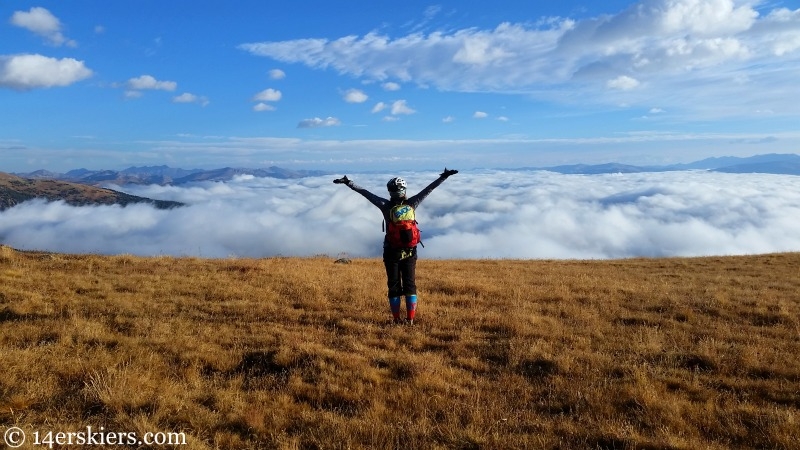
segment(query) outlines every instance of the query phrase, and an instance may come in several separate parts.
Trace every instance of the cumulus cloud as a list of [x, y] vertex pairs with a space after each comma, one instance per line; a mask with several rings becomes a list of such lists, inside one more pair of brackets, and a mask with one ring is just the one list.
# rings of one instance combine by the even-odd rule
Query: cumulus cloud
[[332, 117], [327, 117], [326, 119], [316, 118], [306, 119], [299, 122], [297, 128], [315, 128], [337, 126], [341, 123], [339, 119]]
[[398, 83], [392, 82], [386, 82], [382, 84], [383, 89], [387, 91], [397, 91], [401, 89], [401, 87]]
[[629, 90], [634, 89], [640, 85], [639, 81], [631, 77], [627, 76], [620, 76], [608, 81], [607, 84], [608, 88], [623, 90]]
[[407, 115], [414, 114], [416, 111], [407, 105], [407, 100], [398, 100], [393, 102], [391, 106], [391, 113], [394, 115]]
[[442, 122], [447, 123], [452, 123], [455, 121], [455, 117], [451, 116], [447, 116], [442, 119]]
[[371, 111], [373, 113], [377, 113], [382, 111], [388, 106], [383, 102], [377, 102], [373, 107]]
[[286, 75], [285, 72], [279, 69], [273, 69], [268, 72], [269, 77], [274, 80], [277, 80], [284, 79]]
[[129, 79], [127, 82], [128, 89], [140, 91], [143, 90], [153, 90], [174, 91], [177, 87], [177, 83], [173, 81], [160, 81], [150, 75], [143, 75], [138, 77]]
[[0, 56], [0, 86], [22, 91], [38, 88], [47, 88], [61, 86], [67, 86], [90, 77], [94, 74], [83, 62], [70, 58], [57, 59], [36, 54], [25, 54], [12, 56]]
[[[690, 172], [587, 176], [558, 174], [546, 172], [464, 171], [446, 181], [425, 200], [417, 211], [425, 247], [419, 249], [422, 258], [526, 258], [590, 259], [748, 254], [800, 250], [800, 229], [795, 225], [800, 214], [800, 189], [792, 176]], [[202, 183], [186, 186], [129, 186], [122, 189], [132, 194], [185, 202], [190, 206], [171, 210], [157, 210], [146, 205], [81, 207], [32, 200], [0, 213], [0, 241], [17, 248], [86, 253], [226, 257], [307, 256], [320, 254], [380, 257], [382, 237], [380, 212], [354, 191], [332, 184], [329, 176], [294, 180], [242, 177], [226, 183]], [[397, 174], [350, 175], [357, 183], [382, 196], [386, 179]], [[413, 194], [438, 177], [435, 172], [404, 174]]]
[[[690, 0], [663, 3], [657, 2], [651, 8], [654, 19], [657, 25], [666, 32], [675, 33], [689, 33], [702, 36], [715, 36], [721, 34], [741, 32], [751, 28], [759, 13], [746, 3], [739, 6], [732, 0], [708, 0], [704, 1]], [[643, 3], [645, 9], [647, 4]]]
[[279, 101], [282, 97], [282, 93], [280, 91], [270, 88], [269, 88], [256, 94], [251, 100], [255, 102], [259, 102], [251, 108], [256, 112], [270, 111], [274, 111], [278, 108], [265, 102], [275, 102]]
[[194, 103], [198, 104], [202, 106], [206, 106], [209, 104], [209, 100], [205, 96], [200, 96], [190, 93], [183, 93], [183, 94], [173, 97], [173, 103]]
[[423, 33], [415, 30], [408, 35], [393, 37], [374, 32], [361, 36], [347, 36], [336, 39], [304, 39], [241, 44], [241, 48], [253, 54], [288, 63], [299, 63], [318, 70], [330, 69], [369, 81], [413, 83], [446, 91], [479, 92], [502, 92], [528, 95], [552, 101], [570, 101], [574, 99], [617, 105], [624, 94], [626, 103], [645, 107], [656, 102], [666, 108], [677, 106], [686, 111], [710, 116], [749, 115], [755, 109], [770, 109], [786, 114], [796, 114], [797, 97], [784, 94], [794, 91], [795, 78], [785, 74], [800, 71], [800, 10], [772, 7], [762, 2], [731, 0], [642, 0], [617, 13], [580, 19], [560, 18], [527, 23], [502, 23], [492, 28], [469, 28]]
[[259, 101], [263, 102], [265, 101], [274, 102], [278, 101], [282, 98], [282, 94], [280, 91], [270, 88], [268, 88], [258, 93], [253, 97], [252, 101]]
[[346, 102], [351, 103], [362, 103], [366, 101], [368, 97], [364, 92], [358, 89], [350, 89], [345, 91], [343, 97]]
[[472, 117], [478, 119], [488, 118], [488, 113], [481, 111], [475, 111]]
[[275, 111], [276, 107], [273, 106], [266, 103], [260, 102], [253, 106], [253, 110], [257, 112], [270, 111]]
[[28, 11], [15, 11], [9, 22], [14, 25], [28, 30], [44, 38], [51, 44], [55, 46], [59, 46], [66, 45], [70, 47], [78, 46], [76, 42], [65, 37], [62, 33], [62, 26], [59, 19], [53, 15], [50, 11], [42, 7], [33, 7]]
[[391, 116], [387, 116], [383, 119], [386, 121], [394, 121], [399, 118], [393, 116], [402, 115], [410, 115], [417, 112], [413, 108], [409, 107], [406, 100], [398, 100], [389, 104], [382, 102], [376, 103], [371, 110], [372, 113], [378, 113], [383, 111], [389, 109]]

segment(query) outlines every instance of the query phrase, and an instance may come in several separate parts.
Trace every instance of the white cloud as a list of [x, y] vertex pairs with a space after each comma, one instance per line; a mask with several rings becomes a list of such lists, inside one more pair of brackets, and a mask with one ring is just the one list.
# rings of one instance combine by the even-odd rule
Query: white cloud
[[650, 114], [661, 114], [665, 112], [666, 111], [660, 108], [651, 108], [649, 111]]
[[70, 58], [57, 59], [36, 54], [24, 54], [12, 56], [0, 56], [0, 86], [23, 91], [38, 88], [46, 88], [69, 85], [90, 77], [94, 74], [83, 62]]
[[797, 25], [800, 21], [800, 9], [792, 11], [786, 8], [779, 8], [771, 12], [764, 21], [763, 27], [775, 33], [775, 37], [772, 40], [772, 53], [779, 57], [784, 57], [789, 56], [794, 52], [800, 50], [800, 30]]
[[198, 96], [194, 94], [188, 93], [183, 93], [183, 94], [173, 97], [173, 103], [194, 103], [198, 104], [202, 106], [206, 106], [209, 104], [209, 100], [203, 96]]
[[391, 108], [391, 114], [396, 115], [407, 115], [414, 114], [416, 111], [408, 106], [406, 100], [399, 100], [392, 103]]
[[[793, 176], [691, 172], [582, 176], [542, 172], [464, 171], [443, 183], [416, 210], [426, 247], [418, 249], [421, 258], [563, 258], [589, 259], [721, 255], [800, 251], [800, 229], [796, 225], [800, 212], [800, 187]], [[227, 183], [202, 183], [186, 186], [128, 186], [123, 189], [132, 194], [189, 203], [187, 207], [161, 211], [142, 205], [123, 207], [70, 207], [60, 203], [29, 201], [0, 213], [0, 240], [16, 248], [65, 252], [228, 257], [308, 256], [322, 254], [380, 258], [382, 237], [380, 212], [371, 204], [352, 190], [331, 183], [332, 176], [294, 180], [242, 177]], [[385, 195], [385, 183], [393, 174], [350, 174], [350, 178], [378, 195]], [[438, 177], [438, 172], [403, 173], [413, 194]]]
[[418, 22], [410, 22], [405, 25], [413, 32], [417, 32], [427, 27], [434, 18], [441, 12], [442, 8], [440, 5], [433, 5], [426, 8], [423, 13], [423, 19]]
[[62, 27], [59, 19], [53, 15], [50, 11], [42, 7], [32, 7], [28, 12], [22, 11], [15, 11], [10, 20], [11, 24], [24, 28], [44, 38], [51, 44], [57, 46], [66, 45], [72, 47], [78, 46], [74, 40], [67, 39], [62, 33]]
[[329, 117], [325, 119], [317, 118], [316, 117], [311, 119], [305, 119], [298, 123], [297, 128], [315, 128], [336, 126], [341, 125], [339, 119], [333, 117]]
[[[735, 0], [672, 0], [667, 2], [656, 2], [649, 13], [652, 14], [660, 28], [667, 33], [687, 33], [703, 36], [716, 36], [720, 34], [734, 33], [751, 29], [759, 13], [752, 8], [753, 2], [737, 2], [742, 4], [738, 7]], [[647, 3], [642, 3], [643, 7], [647, 9]]]
[[494, 63], [502, 63], [503, 60], [512, 58], [514, 56], [513, 52], [508, 51], [494, 43], [491, 36], [481, 35], [473, 35], [462, 40], [461, 46], [455, 53], [452, 58], [453, 62], [469, 65], [473, 65], [482, 66]]
[[160, 81], [150, 75], [143, 75], [138, 77], [129, 79], [127, 83], [128, 88], [132, 90], [153, 90], [174, 91], [177, 87], [177, 83], [173, 81]]
[[612, 79], [607, 82], [607, 87], [614, 89], [623, 90], [631, 90], [636, 88], [640, 85], [639, 81], [633, 78], [626, 76], [619, 76], [619, 77]]
[[452, 123], [455, 121], [455, 117], [451, 116], [447, 116], [442, 119], [442, 122], [447, 123]]
[[373, 113], [377, 113], [382, 111], [388, 106], [383, 102], [377, 102], [379, 103], [375, 104], [371, 111]]
[[401, 87], [398, 83], [392, 82], [386, 82], [382, 84], [382, 88], [387, 91], [397, 91], [401, 89]]
[[368, 96], [364, 92], [358, 89], [349, 89], [344, 93], [343, 97], [346, 102], [351, 103], [362, 103], [368, 100]]
[[505, 116], [500, 116], [496, 118], [498, 119], [496, 120], [500, 121], [505, 122], [509, 121], [509, 118]]
[[241, 49], [286, 63], [299, 63], [318, 70], [330, 69], [368, 81], [412, 83], [445, 91], [511, 93], [550, 101], [591, 103], [617, 105], [621, 103], [643, 107], [655, 103], [671, 109], [708, 117], [751, 115], [754, 109], [770, 109], [784, 115], [799, 115], [796, 108], [800, 94], [785, 95], [795, 91], [795, 77], [786, 75], [800, 71], [800, 10], [773, 8], [761, 1], [731, 0], [640, 0], [619, 13], [579, 19], [560, 18], [528, 23], [502, 23], [491, 29], [469, 28], [424, 33], [416, 31], [404, 36], [392, 37], [374, 32], [361, 36], [347, 36], [336, 39], [308, 39], [242, 44]]
[[286, 75], [285, 72], [279, 69], [271, 69], [268, 74], [271, 79], [276, 80], [284, 79]]
[[258, 93], [253, 97], [252, 101], [267, 102], [274, 102], [278, 101], [282, 98], [282, 94], [280, 91], [270, 88], [268, 88]]
[[253, 110], [257, 112], [268, 111], [275, 111], [276, 107], [273, 106], [263, 102], [261, 102], [253, 106]]
[[472, 117], [478, 119], [488, 118], [488, 113], [481, 111], [475, 111]]

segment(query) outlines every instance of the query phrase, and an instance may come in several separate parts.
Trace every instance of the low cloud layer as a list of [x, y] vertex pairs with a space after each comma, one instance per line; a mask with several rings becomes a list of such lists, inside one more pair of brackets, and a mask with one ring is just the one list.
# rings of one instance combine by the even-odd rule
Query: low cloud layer
[[[749, 254], [800, 250], [800, 188], [796, 177], [753, 174], [724, 174], [693, 172], [585, 176], [535, 172], [483, 171], [461, 173], [447, 180], [424, 201], [418, 211], [425, 247], [419, 250], [422, 258], [529, 258], [588, 259]], [[227, 183], [204, 183], [191, 186], [129, 186], [121, 189], [137, 195], [186, 202], [188, 207], [161, 211], [145, 205], [73, 207], [64, 204], [30, 201], [0, 213], [0, 241], [15, 248], [84, 253], [226, 257], [309, 256], [314, 255], [379, 257], [382, 243], [381, 217], [377, 209], [358, 194], [345, 187], [331, 183], [332, 177], [289, 180], [243, 177]], [[397, 174], [350, 174], [357, 183], [382, 196], [386, 180]], [[409, 184], [409, 193], [415, 193], [437, 177], [434, 172], [403, 174]]]

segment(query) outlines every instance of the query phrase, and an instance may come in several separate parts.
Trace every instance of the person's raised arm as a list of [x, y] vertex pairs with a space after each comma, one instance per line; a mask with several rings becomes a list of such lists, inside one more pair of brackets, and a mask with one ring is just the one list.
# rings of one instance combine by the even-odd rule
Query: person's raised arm
[[362, 195], [374, 205], [379, 208], [383, 208], [383, 205], [387, 203], [387, 200], [380, 197], [370, 192], [364, 188], [357, 185], [345, 175], [341, 178], [333, 180], [334, 184], [344, 184], [356, 192]]
[[410, 198], [408, 202], [414, 207], [418, 205], [437, 187], [445, 180], [449, 177], [453, 175], [458, 173], [458, 170], [448, 170], [446, 167], [443, 172], [439, 176], [439, 177], [423, 189], [417, 194]]
[[448, 177], [458, 173], [458, 170], [449, 170], [445, 167], [444, 171], [439, 176], [445, 179], [448, 178]]
[[346, 175], [342, 177], [337, 179], [333, 179], [333, 183], [338, 184], [345, 184], [349, 186], [350, 183], [352, 183], [352, 181], [348, 179], [348, 178]]

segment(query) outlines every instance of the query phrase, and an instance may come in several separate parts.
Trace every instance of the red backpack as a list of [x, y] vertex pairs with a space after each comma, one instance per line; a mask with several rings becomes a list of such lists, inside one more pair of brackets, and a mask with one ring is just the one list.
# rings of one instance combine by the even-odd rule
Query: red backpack
[[389, 213], [390, 220], [387, 224], [387, 238], [390, 246], [397, 249], [408, 248], [412, 248], [421, 243], [421, 238], [415, 215], [414, 209], [410, 205], [404, 204], [399, 204], [392, 207]]

